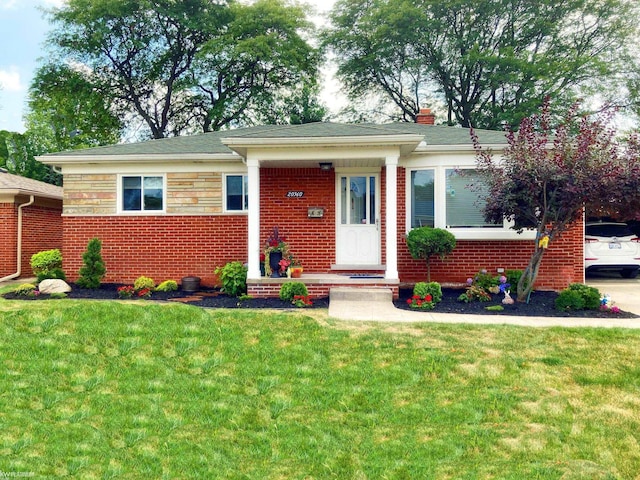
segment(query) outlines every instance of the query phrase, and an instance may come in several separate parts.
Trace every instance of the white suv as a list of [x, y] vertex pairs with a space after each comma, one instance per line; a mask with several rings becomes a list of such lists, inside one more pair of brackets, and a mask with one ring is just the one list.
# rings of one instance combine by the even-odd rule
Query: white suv
[[623, 278], [634, 278], [638, 275], [640, 267], [640, 239], [629, 228], [626, 223], [600, 222], [588, 222], [585, 227], [585, 272], [591, 272], [597, 270], [619, 270]]

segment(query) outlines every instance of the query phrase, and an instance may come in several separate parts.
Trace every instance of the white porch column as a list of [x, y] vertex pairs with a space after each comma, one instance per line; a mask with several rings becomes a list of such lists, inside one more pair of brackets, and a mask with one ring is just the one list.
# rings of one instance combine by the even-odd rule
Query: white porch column
[[260, 272], [260, 175], [259, 161], [256, 159], [247, 159], [248, 175], [248, 235], [247, 239], [248, 249], [248, 253], [247, 257], [248, 265], [247, 279], [258, 279], [261, 277]]
[[399, 280], [398, 265], [398, 259], [397, 236], [398, 231], [397, 220], [397, 199], [398, 195], [397, 188], [397, 176], [398, 156], [389, 156], [385, 158], [386, 180], [386, 217], [385, 221], [386, 225], [386, 268], [385, 279], [392, 280]]

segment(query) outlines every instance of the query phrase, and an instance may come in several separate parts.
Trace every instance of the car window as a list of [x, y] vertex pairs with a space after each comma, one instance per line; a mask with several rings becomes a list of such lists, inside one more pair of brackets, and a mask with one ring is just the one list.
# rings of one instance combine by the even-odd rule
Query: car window
[[593, 225], [586, 225], [586, 234], [599, 237], [625, 237], [634, 235], [626, 224], [597, 224]]

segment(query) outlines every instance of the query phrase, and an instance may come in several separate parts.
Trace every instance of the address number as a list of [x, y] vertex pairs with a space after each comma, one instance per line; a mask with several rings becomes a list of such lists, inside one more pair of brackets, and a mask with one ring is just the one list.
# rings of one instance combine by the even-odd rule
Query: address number
[[304, 196], [304, 192], [302, 191], [288, 191], [286, 195], [287, 198], [300, 198]]

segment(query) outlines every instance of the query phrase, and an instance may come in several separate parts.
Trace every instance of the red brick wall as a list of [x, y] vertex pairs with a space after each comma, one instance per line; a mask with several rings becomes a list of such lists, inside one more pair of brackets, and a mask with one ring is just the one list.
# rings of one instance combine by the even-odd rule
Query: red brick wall
[[[97, 237], [103, 241], [103, 255], [107, 268], [106, 282], [131, 282], [143, 274], [159, 281], [171, 278], [179, 281], [183, 276], [194, 275], [201, 277], [206, 285], [214, 282], [213, 270], [231, 260], [246, 261], [247, 221], [244, 215], [216, 216], [162, 216], [64, 217], [64, 247], [65, 271], [71, 280], [75, 280], [82, 263], [81, 257], [90, 238]], [[265, 242], [275, 225], [285, 235], [293, 254], [300, 259], [307, 272], [328, 272], [335, 261], [335, 171], [324, 172], [317, 168], [272, 169], [261, 168], [261, 242]], [[443, 261], [432, 259], [432, 281], [464, 283], [466, 279], [484, 268], [495, 274], [497, 268], [524, 269], [533, 248], [533, 241], [460, 241], [452, 255]], [[537, 285], [541, 288], [560, 289], [572, 282], [581, 282], [583, 278], [583, 249], [582, 228], [581, 224], [552, 243], [543, 260]], [[404, 241], [405, 179], [404, 169], [398, 168], [398, 264], [401, 281], [410, 283], [427, 279], [425, 262], [412, 260]], [[324, 207], [324, 218], [307, 218], [307, 207]], [[381, 171], [381, 192], [382, 220], [384, 220], [384, 194], [385, 176]], [[288, 191], [303, 191], [303, 198], [287, 198]], [[382, 235], [384, 263], [384, 222]]]
[[215, 282], [214, 269], [231, 261], [246, 262], [247, 250], [247, 220], [245, 215], [229, 215], [225, 216], [115, 216], [93, 217], [64, 217], [64, 234], [63, 255], [65, 272], [70, 280], [75, 281], [82, 264], [82, 256], [90, 239], [96, 237], [102, 241], [102, 254], [107, 270], [104, 282], [131, 283], [141, 275], [149, 276], [158, 283], [168, 279], [180, 281], [183, 276], [200, 276], [204, 285], [211, 285]]
[[[284, 169], [260, 168], [261, 203], [260, 236], [264, 244], [275, 226], [279, 227], [280, 234], [285, 236], [292, 254], [301, 261], [306, 271], [315, 272], [328, 272], [332, 263], [335, 263], [335, 220], [336, 216], [335, 193], [335, 171], [322, 171], [318, 168], [300, 168]], [[324, 207], [324, 218], [308, 218], [308, 207]], [[304, 196], [300, 198], [286, 198], [289, 191], [304, 191]]]
[[0, 203], [0, 278], [15, 273], [17, 269], [16, 263], [17, 219], [17, 207], [12, 203]]
[[59, 207], [48, 207], [35, 205], [26, 207], [23, 210], [22, 259], [22, 276], [29, 276], [33, 274], [30, 264], [30, 260], [32, 255], [43, 250], [62, 249], [62, 219], [61, 215], [62, 209], [61, 203]]
[[[431, 260], [431, 280], [440, 282], [465, 283], [466, 279], [483, 269], [497, 275], [497, 268], [524, 270], [534, 249], [534, 240], [477, 241], [459, 240], [453, 253], [442, 261], [436, 257]], [[566, 288], [569, 283], [583, 281], [584, 275], [584, 246], [582, 221], [578, 223], [560, 238], [551, 243], [543, 258], [536, 284], [538, 288], [558, 290]], [[401, 281], [410, 283], [426, 280], [426, 262], [412, 259], [404, 239], [404, 221], [406, 209], [404, 203], [404, 193], [399, 195], [398, 216], [399, 227], [398, 246], [398, 261]], [[403, 169], [398, 170], [398, 193], [404, 192], [406, 176]]]
[[[23, 208], [22, 244], [21, 265], [21, 277], [27, 277], [32, 275], [30, 260], [33, 254], [43, 250], [56, 249], [62, 249], [62, 228], [61, 205], [57, 207], [40, 206], [36, 204]], [[18, 207], [12, 203], [2, 203], [0, 207], [0, 277], [14, 274], [17, 269], [16, 261], [17, 239]]]

